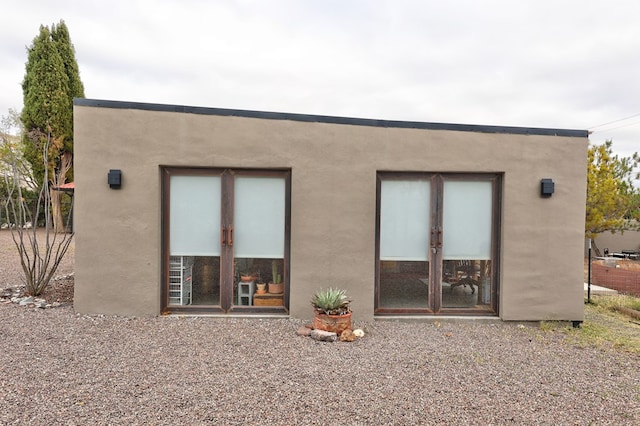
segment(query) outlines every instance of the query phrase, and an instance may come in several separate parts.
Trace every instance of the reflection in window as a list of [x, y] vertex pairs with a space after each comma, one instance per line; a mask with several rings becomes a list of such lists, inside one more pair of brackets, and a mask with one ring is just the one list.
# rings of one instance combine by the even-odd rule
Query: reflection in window
[[447, 260], [443, 261], [442, 295], [442, 305], [446, 308], [489, 308], [491, 300], [491, 261], [480, 259], [460, 259], [456, 260]]
[[430, 180], [407, 181], [403, 180], [383, 180], [381, 184], [380, 207], [380, 258], [379, 307], [400, 309], [421, 308], [428, 308], [428, 286], [430, 223], [429, 209], [430, 203]]
[[402, 261], [380, 261], [380, 308], [406, 309], [417, 308], [428, 308], [429, 263], [425, 261], [418, 262]]
[[235, 280], [234, 293], [234, 304], [242, 306], [283, 306], [284, 302], [284, 276], [283, 269], [284, 263], [283, 259], [267, 258], [236, 258], [235, 263], [234, 282]]

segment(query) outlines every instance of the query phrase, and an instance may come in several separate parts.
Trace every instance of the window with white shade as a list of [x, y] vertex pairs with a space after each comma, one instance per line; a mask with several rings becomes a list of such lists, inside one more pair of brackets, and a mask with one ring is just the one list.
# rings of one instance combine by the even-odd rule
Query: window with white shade
[[468, 313], [492, 315], [497, 314], [497, 232], [500, 207], [498, 203], [501, 178], [499, 174], [392, 172], [378, 172], [377, 251], [375, 306], [377, 314], [399, 314]]
[[172, 256], [194, 256], [198, 255], [207, 256], [220, 256], [220, 228], [221, 218], [220, 214], [221, 186], [221, 178], [217, 176], [171, 176], [170, 181], [170, 231], [171, 235], [170, 244], [170, 252]]
[[288, 221], [290, 171], [213, 169], [165, 167], [163, 171], [163, 224], [163, 250], [165, 284], [162, 293], [163, 309], [188, 311], [192, 308], [215, 312], [249, 312], [256, 310], [271, 312], [286, 312], [288, 304], [288, 250], [289, 232]]
[[430, 181], [426, 180], [407, 181], [399, 180], [385, 180], [381, 182], [380, 211], [380, 260], [426, 261], [428, 257], [430, 231]]
[[461, 259], [471, 259], [486, 260], [491, 258], [492, 205], [492, 181], [450, 181], [444, 180], [443, 203], [443, 257], [448, 260]]
[[251, 258], [284, 258], [285, 220], [285, 180], [280, 178], [238, 176], [235, 180], [235, 193], [234, 220], [235, 238], [234, 251], [236, 257]]

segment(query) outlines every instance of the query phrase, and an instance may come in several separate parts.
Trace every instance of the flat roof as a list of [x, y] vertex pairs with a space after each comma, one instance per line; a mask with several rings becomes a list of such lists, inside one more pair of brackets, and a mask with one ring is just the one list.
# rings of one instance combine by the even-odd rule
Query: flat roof
[[528, 127], [441, 123], [355, 118], [305, 114], [245, 110], [201, 107], [136, 102], [75, 98], [74, 105], [79, 106], [120, 109], [132, 109], [153, 111], [213, 115], [278, 120], [284, 120], [377, 127], [459, 131], [469, 132], [490, 133], [577, 137], [588, 138], [588, 130], [563, 129]]

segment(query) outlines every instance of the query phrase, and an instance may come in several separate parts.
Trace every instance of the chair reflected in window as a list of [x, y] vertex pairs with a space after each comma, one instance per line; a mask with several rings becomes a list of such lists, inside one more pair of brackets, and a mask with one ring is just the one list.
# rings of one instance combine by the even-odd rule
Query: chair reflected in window
[[454, 288], [459, 286], [468, 287], [471, 289], [471, 293], [474, 294], [476, 289], [479, 285], [478, 279], [479, 269], [476, 269], [476, 262], [473, 260], [464, 259], [462, 260], [446, 261], [449, 267], [445, 271], [445, 279], [450, 287], [450, 292], [452, 292]]
[[[492, 262], [488, 259], [457, 259], [443, 261], [443, 290], [442, 295], [443, 306], [451, 308], [467, 306], [473, 306], [477, 308], [490, 308], [493, 296], [491, 291], [492, 269]], [[444, 289], [448, 287], [448, 291]]]

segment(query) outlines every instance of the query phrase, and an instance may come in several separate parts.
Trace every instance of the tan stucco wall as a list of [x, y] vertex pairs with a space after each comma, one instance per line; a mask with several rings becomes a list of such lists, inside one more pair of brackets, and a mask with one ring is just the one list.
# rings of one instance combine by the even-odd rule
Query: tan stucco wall
[[[616, 232], [615, 234], [610, 232], [605, 232], [598, 234], [594, 241], [602, 253], [606, 247], [611, 253], [620, 252], [623, 250], [640, 250], [640, 231], [625, 231], [624, 233]], [[587, 256], [588, 250], [588, 239], [585, 242], [585, 256]], [[596, 255], [594, 250], [592, 254], [594, 256]]]
[[[349, 291], [356, 320], [373, 320], [375, 244], [376, 172], [382, 170], [444, 172], [504, 172], [503, 195], [500, 306], [500, 316], [506, 320], [533, 320], [548, 319], [579, 320], [583, 319], [582, 258], [586, 178], [587, 138], [478, 133], [457, 131], [391, 128], [137, 110], [75, 106], [76, 255], [75, 307], [78, 312], [132, 315], [156, 315], [160, 313], [161, 260], [160, 165], [223, 167], [287, 168], [292, 169], [290, 311], [292, 317], [311, 318], [310, 296], [318, 287], [341, 286]], [[123, 189], [111, 191], [107, 184], [107, 171], [112, 168], [123, 170]], [[540, 178], [554, 178], [556, 191], [550, 199], [539, 198]]]

